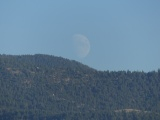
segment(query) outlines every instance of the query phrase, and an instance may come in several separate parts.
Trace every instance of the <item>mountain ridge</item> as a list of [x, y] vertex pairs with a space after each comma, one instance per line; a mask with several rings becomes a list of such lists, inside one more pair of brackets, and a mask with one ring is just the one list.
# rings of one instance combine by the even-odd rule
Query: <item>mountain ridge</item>
[[[142, 118], [142, 116], [151, 117], [151, 115], [154, 119], [158, 119], [160, 115], [156, 113], [160, 113], [160, 92], [160, 71], [154, 71], [146, 73], [142, 72], [118, 71], [119, 72], [111, 71], [98, 71], [94, 69], [75, 61], [73, 61], [59, 57], [52, 56], [48, 55], [37, 54], [35, 55], [22, 55], [18, 56], [10, 55], [0, 55], [0, 111], [1, 117], [5, 119], [6, 115], [14, 117], [17, 119], [24, 117], [27, 119], [34, 119], [35, 116], [38, 119], [48, 119], [52, 118], [57, 119], [91, 119], [91, 116], [94, 116], [93, 119], [103, 118], [104, 119], [111, 117], [114, 118], [130, 116], [132, 119], [134, 116]], [[134, 111], [128, 113], [124, 111], [130, 109], [144, 111], [140, 114]], [[115, 112], [115, 110], [124, 110], [121, 112]], [[149, 113], [145, 113], [145, 111], [152, 111]], [[79, 116], [78, 118], [75, 116]]]

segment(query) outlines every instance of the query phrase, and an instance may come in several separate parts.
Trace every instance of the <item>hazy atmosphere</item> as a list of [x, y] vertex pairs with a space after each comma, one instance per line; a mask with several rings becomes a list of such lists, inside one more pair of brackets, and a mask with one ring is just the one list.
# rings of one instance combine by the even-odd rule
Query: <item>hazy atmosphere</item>
[[78, 1], [74, 0], [27, 0], [0, 0], [0, 54], [11, 54], [15, 55], [30, 54], [46, 54], [64, 57], [65, 58], [78, 61], [89, 66], [99, 70], [129, 70], [148, 71], [157, 70], [160, 66], [160, 0], [111, 0], [113, 1], [103, 0], [100, 1], [96, 0], [82, 0]]

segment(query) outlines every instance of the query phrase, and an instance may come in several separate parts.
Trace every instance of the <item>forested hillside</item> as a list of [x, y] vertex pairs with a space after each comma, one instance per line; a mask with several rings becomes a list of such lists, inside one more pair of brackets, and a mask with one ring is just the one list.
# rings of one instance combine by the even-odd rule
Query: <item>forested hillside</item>
[[42, 120], [46, 119], [49, 120], [62, 120], [60, 119], [70, 120], [121, 120], [125, 119], [130, 120], [137, 120], [141, 119], [146, 120], [160, 120], [160, 70], [146, 73], [144, 72], [118, 71], [119, 72], [111, 71], [98, 71], [80, 63], [59, 57], [52, 56], [46, 55], [37, 54], [35, 55], [23, 55], [19, 56], [7, 55], [0, 55], [0, 118], [5, 120], [10, 119], [17, 120], [22, 119], [37, 120], [35, 119]]

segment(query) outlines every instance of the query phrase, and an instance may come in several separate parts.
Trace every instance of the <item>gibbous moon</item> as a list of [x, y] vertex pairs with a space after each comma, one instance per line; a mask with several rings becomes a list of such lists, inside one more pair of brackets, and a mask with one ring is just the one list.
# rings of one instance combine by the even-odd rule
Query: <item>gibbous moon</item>
[[90, 43], [87, 37], [83, 35], [79, 34], [75, 34], [73, 37], [74, 49], [76, 53], [76, 55], [80, 58], [84, 58], [89, 54], [90, 50]]

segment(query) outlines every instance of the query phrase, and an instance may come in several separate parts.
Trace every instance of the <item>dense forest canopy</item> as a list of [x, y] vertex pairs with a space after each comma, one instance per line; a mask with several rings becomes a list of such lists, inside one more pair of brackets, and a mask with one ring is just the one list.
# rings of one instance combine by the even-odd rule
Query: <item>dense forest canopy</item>
[[75, 61], [53, 56], [37, 54], [35, 55], [0, 55], [0, 118], [7, 119], [50, 119], [66, 119], [70, 120], [74, 119], [78, 120], [87, 119], [97, 119], [102, 120], [107, 119], [111, 120], [118, 119], [120, 120], [125, 119], [140, 119], [149, 120], [153, 119], [157, 120], [160, 119], [160, 70], [146, 73], [142, 71], [141, 72], [135, 71], [98, 71], [94, 69]]

